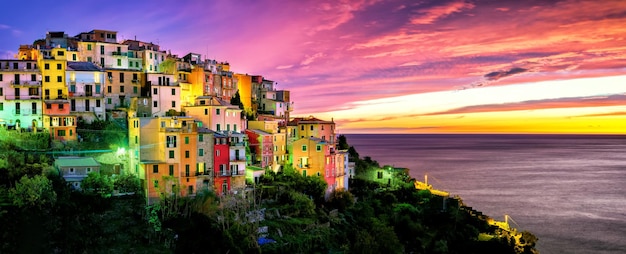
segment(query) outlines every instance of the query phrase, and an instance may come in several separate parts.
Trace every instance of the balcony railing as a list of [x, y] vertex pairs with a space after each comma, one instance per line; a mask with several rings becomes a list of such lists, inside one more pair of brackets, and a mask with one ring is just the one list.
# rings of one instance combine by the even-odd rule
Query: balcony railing
[[17, 80], [19, 81], [11, 81], [11, 85], [16, 86], [39, 86], [41, 85], [41, 81], [21, 81]]
[[231, 174], [233, 176], [245, 176], [245, 172], [243, 171], [232, 171]]
[[127, 52], [121, 52], [115, 51], [111, 53], [113, 54], [111, 55], [116, 56], [128, 56]]
[[41, 99], [41, 96], [39, 95], [5, 95], [5, 100], [37, 100]]
[[221, 171], [220, 173], [219, 171], [219, 176], [231, 176], [231, 172], [229, 171]]

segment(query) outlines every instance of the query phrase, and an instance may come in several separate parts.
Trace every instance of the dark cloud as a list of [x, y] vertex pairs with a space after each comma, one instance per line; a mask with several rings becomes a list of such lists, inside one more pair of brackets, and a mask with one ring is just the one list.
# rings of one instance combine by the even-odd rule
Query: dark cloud
[[563, 108], [584, 107], [592, 107], [611, 106], [626, 105], [626, 95], [610, 95], [612, 96], [598, 97], [599, 96], [591, 97], [576, 97], [553, 99], [524, 101], [515, 103], [493, 104], [478, 105], [458, 108], [445, 111], [426, 114], [424, 115], [444, 115], [449, 114], [472, 113], [495, 112], [539, 109]]
[[524, 68], [518, 67], [514, 67], [507, 71], [497, 71], [489, 73], [483, 76], [488, 80], [493, 81], [517, 74], [526, 72], [529, 70]]

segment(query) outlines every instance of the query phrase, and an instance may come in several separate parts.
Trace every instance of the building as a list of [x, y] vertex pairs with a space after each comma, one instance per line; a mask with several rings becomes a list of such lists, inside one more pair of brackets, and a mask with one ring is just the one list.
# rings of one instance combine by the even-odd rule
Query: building
[[87, 177], [89, 173], [94, 172], [100, 173], [100, 164], [94, 158], [90, 157], [60, 157], [55, 159], [54, 163], [54, 167], [65, 180], [69, 184], [73, 187], [77, 189], [81, 189], [81, 182]]
[[214, 96], [203, 96], [196, 98], [195, 105], [184, 107], [185, 116], [189, 116], [194, 118], [201, 122], [202, 126], [218, 132], [240, 132], [246, 128], [246, 120], [241, 117], [242, 110], [219, 98]]
[[43, 128], [42, 118], [41, 83], [41, 76], [37, 67], [37, 62], [33, 60], [0, 60], [0, 125], [10, 128], [15, 129], [37, 130]]
[[230, 151], [228, 139], [226, 135], [215, 132], [214, 135], [214, 166], [213, 164], [214, 172], [214, 182], [215, 190], [218, 195], [221, 195], [229, 193], [231, 189], [231, 171], [229, 170], [230, 156]]
[[104, 92], [103, 88], [104, 74], [103, 69], [92, 63], [88, 62], [67, 62], [67, 69], [65, 76], [69, 86], [68, 95], [70, 103], [70, 113], [77, 117], [77, 121], [83, 121], [90, 123], [96, 120], [105, 120], [105, 105], [103, 104]]
[[129, 131], [130, 167], [138, 177], [144, 181], [147, 197], [150, 203], [154, 202], [163, 195], [190, 195], [195, 193], [197, 180], [197, 165], [198, 133], [194, 118], [174, 116], [170, 117], [157, 117], [153, 118], [129, 117]]
[[271, 168], [273, 161], [273, 155], [274, 145], [273, 143], [274, 135], [270, 133], [260, 130], [250, 129], [246, 129], [245, 133], [248, 137], [251, 154], [252, 163], [250, 164], [263, 168]]

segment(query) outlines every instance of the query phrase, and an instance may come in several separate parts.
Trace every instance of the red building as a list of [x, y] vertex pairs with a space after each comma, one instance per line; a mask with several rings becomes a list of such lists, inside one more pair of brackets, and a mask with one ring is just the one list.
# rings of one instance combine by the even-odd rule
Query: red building
[[229, 155], [229, 151], [228, 136], [215, 132], [214, 137], [214, 177], [215, 175], [214, 182], [215, 189], [217, 194], [220, 195], [227, 193], [231, 190], [231, 173], [229, 169], [229, 164], [230, 160]]

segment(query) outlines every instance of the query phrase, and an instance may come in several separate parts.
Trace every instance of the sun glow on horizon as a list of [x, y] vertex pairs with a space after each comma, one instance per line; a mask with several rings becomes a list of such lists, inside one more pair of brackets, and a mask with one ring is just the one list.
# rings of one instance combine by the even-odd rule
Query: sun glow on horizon
[[[338, 130], [357, 133], [540, 133], [626, 133], [626, 105], [617, 105], [613, 102], [605, 105], [586, 105], [586, 100], [594, 100], [611, 99], [611, 96], [626, 96], [626, 76], [617, 76], [585, 78], [494, 86], [455, 91], [445, 91], [416, 94], [354, 102], [349, 109], [321, 113], [321, 117], [334, 118], [338, 125]], [[518, 109], [515, 105], [524, 104], [524, 109]]]

